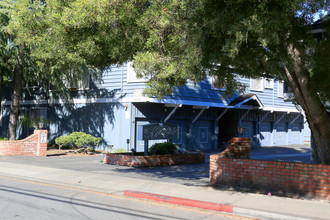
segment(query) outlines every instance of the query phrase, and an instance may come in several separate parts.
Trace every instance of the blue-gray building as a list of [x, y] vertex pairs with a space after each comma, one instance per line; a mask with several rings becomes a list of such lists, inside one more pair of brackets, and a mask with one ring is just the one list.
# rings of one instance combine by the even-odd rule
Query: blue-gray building
[[[55, 98], [51, 95], [45, 95], [36, 88], [30, 88], [34, 95], [29, 95], [28, 91], [23, 94], [21, 105], [21, 116], [25, 113], [35, 117], [40, 115], [47, 118], [50, 140], [62, 135], [77, 131], [82, 131], [103, 138], [102, 146], [112, 146], [116, 148], [134, 148], [138, 151], [143, 151], [144, 145], [142, 138], [142, 126], [151, 123], [169, 123], [179, 125], [179, 138], [173, 141], [178, 145], [187, 150], [210, 150], [215, 149], [237, 134], [237, 127], [245, 127], [243, 136], [252, 138], [254, 147], [279, 145], [300, 144], [310, 140], [310, 132], [303, 114], [300, 109], [291, 102], [285, 102], [285, 84], [282, 80], [263, 78], [254, 79], [238, 78], [241, 82], [247, 85], [247, 89], [244, 94], [237, 93], [229, 97], [224, 96], [224, 88], [217, 86], [214, 79], [209, 77], [197, 84], [189, 82], [184, 86], [175, 88], [172, 94], [161, 99], [145, 97], [141, 94], [146, 86], [144, 79], [138, 79], [131, 65], [120, 66], [114, 66], [104, 71], [102, 81], [90, 79], [85, 83], [70, 87], [72, 98], [70, 104], [65, 100]], [[4, 107], [1, 114], [1, 131], [0, 136], [5, 137], [7, 131], [10, 100], [2, 102]], [[21, 127], [16, 135], [22, 138], [32, 131]]]

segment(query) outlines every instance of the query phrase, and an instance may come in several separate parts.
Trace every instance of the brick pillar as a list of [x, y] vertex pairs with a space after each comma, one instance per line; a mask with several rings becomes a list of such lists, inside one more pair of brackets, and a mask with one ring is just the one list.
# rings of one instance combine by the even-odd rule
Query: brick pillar
[[251, 141], [251, 139], [247, 137], [234, 137], [229, 140], [229, 143], [230, 141], [231, 145], [235, 146], [234, 148], [238, 157], [235, 158], [239, 158], [250, 159]]
[[250, 138], [240, 137], [234, 137], [229, 140], [229, 142], [230, 144], [226, 150], [220, 153], [220, 157], [241, 158], [244, 159], [250, 159], [250, 150], [251, 142]]
[[36, 156], [46, 156], [47, 152], [48, 135], [48, 131], [46, 130], [34, 130], [34, 134], [36, 134], [38, 135], [37, 142], [37, 149]]

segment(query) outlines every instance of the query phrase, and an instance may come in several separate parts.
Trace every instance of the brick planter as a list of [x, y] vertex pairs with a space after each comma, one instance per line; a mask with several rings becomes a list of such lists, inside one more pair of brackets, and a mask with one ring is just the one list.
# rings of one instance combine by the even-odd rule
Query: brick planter
[[0, 141], [0, 155], [14, 155], [33, 156], [46, 156], [47, 152], [47, 137], [48, 131], [46, 130], [35, 130], [33, 134], [22, 140], [18, 140]]
[[299, 163], [256, 160], [243, 159], [223, 158], [218, 154], [210, 156], [210, 180], [211, 184], [220, 184], [236, 186], [273, 192], [277, 192], [281, 194], [296, 194], [312, 198], [323, 199], [330, 201], [330, 166], [326, 165], [319, 165]]
[[162, 166], [171, 165], [186, 164], [203, 163], [205, 160], [205, 153], [189, 153], [177, 154], [165, 155], [143, 156], [136, 156], [123, 153], [110, 153], [104, 155], [103, 160], [103, 164], [108, 164], [125, 166], [138, 167], [145, 167]]

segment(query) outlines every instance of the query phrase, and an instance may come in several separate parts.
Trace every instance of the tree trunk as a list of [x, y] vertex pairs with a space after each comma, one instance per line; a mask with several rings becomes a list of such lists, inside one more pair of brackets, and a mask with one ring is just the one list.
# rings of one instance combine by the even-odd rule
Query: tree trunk
[[9, 128], [8, 126], [9, 134], [9, 140], [15, 140], [16, 138], [16, 134], [17, 124], [19, 113], [20, 101], [22, 89], [23, 73], [23, 63], [20, 54], [17, 57], [17, 63], [15, 67], [14, 74], [14, 86], [12, 99], [10, 115], [9, 120]]
[[289, 53], [294, 60], [294, 64], [293, 68], [289, 70], [286, 66], [285, 69], [284, 67], [289, 84], [293, 90], [296, 100], [301, 106], [305, 112], [308, 123], [312, 133], [315, 148], [313, 150], [316, 157], [316, 163], [318, 163], [330, 165], [330, 118], [325, 108], [321, 102], [319, 97], [316, 91], [309, 86], [310, 79], [308, 70], [304, 64], [301, 60], [299, 51], [291, 46], [289, 49]]

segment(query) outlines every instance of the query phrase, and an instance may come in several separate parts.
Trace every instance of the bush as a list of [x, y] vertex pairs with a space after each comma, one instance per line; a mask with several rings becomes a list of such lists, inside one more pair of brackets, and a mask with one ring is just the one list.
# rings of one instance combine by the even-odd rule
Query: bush
[[0, 141], [6, 141], [8, 139], [6, 138], [0, 138]]
[[154, 144], [151, 148], [150, 146], [149, 152], [154, 153], [160, 155], [170, 154], [174, 154], [176, 150], [176, 145], [173, 145], [175, 144], [168, 142], [164, 142], [166, 143], [158, 143]]
[[102, 139], [103, 138], [98, 138], [86, 133], [82, 132], [74, 132], [69, 135], [63, 136], [61, 136], [55, 139], [55, 143], [58, 145], [60, 150], [62, 146], [71, 146], [71, 148], [79, 147], [80, 148], [85, 148], [86, 152], [90, 147], [94, 147], [98, 145]]

